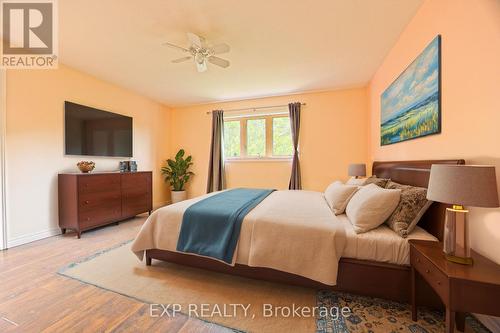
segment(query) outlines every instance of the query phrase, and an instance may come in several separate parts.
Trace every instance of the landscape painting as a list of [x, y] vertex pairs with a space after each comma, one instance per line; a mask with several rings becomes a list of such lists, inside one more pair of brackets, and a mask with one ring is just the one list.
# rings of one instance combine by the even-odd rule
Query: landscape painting
[[440, 54], [440, 36], [437, 36], [394, 82], [385, 90], [381, 97], [381, 145], [387, 145], [428, 135], [440, 133], [441, 129]]

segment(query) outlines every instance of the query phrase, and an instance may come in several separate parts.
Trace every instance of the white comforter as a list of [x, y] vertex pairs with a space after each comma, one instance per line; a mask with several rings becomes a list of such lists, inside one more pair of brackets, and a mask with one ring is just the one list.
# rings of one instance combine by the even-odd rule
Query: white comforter
[[[336, 223], [336, 218], [326, 203], [322, 193], [309, 191], [275, 191], [250, 212], [243, 220], [238, 246], [232, 261], [250, 266], [271, 268], [303, 276], [330, 285], [336, 285], [338, 265], [339, 260], [342, 255], [346, 240], [344, 226], [340, 223]], [[144, 251], [148, 249], [157, 249], [175, 251], [184, 212], [190, 205], [216, 193], [212, 193], [162, 208], [154, 212], [145, 223], [132, 245], [132, 250], [142, 260]]]

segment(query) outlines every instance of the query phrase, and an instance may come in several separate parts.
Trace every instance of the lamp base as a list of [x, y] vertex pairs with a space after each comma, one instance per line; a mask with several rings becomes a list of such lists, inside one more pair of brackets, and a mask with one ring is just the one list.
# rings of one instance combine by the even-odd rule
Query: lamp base
[[445, 254], [445, 258], [449, 261], [465, 265], [473, 265], [473, 259], [470, 257], [462, 257], [451, 255]]
[[468, 210], [464, 209], [462, 205], [453, 205], [453, 207], [446, 209], [445, 221], [443, 239], [443, 251], [447, 260], [456, 263], [467, 265], [472, 265], [473, 261], [471, 255], [469, 239]]

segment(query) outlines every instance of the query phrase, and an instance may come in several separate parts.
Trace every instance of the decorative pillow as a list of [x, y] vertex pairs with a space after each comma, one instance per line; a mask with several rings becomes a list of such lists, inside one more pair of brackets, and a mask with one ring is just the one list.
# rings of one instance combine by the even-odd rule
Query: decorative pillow
[[368, 178], [359, 178], [351, 177], [346, 183], [346, 185], [352, 185], [361, 186], [365, 185], [365, 181], [366, 182]]
[[386, 188], [386, 185], [389, 180], [391, 179], [379, 178], [375, 176], [373, 176], [368, 178], [367, 178], [364, 184], [364, 185], [373, 184], [374, 184], [382, 188]]
[[387, 189], [401, 189], [401, 199], [398, 205], [386, 222], [390, 228], [403, 238], [406, 238], [414, 229], [420, 219], [432, 203], [433, 202], [426, 199], [427, 189], [423, 188], [400, 184], [395, 182], [389, 181], [386, 186]]
[[354, 185], [343, 185], [340, 181], [336, 181], [329, 185], [325, 191], [324, 196], [327, 203], [336, 216], [337, 215], [344, 213], [346, 207], [349, 201], [358, 189], [358, 186]]
[[384, 223], [384, 222], [392, 213], [399, 203], [401, 193], [401, 189], [384, 189], [374, 184], [370, 184], [360, 188], [354, 195], [349, 202], [346, 209], [346, 213], [356, 233], [363, 233], [375, 228]]

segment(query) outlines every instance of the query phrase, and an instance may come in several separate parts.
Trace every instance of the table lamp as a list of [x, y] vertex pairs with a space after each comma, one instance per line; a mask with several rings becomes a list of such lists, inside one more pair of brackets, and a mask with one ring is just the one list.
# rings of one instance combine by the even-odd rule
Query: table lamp
[[357, 178], [366, 176], [366, 165], [364, 164], [350, 164], [348, 168], [348, 175]]
[[443, 240], [443, 250], [447, 259], [450, 261], [462, 264], [473, 264], [470, 252], [469, 233], [468, 210], [463, 206], [484, 207], [499, 207], [499, 203], [495, 170], [495, 166], [479, 165], [456, 165], [432, 164], [427, 194], [427, 199], [443, 203], [451, 204], [453, 206], [446, 209], [446, 211]]

